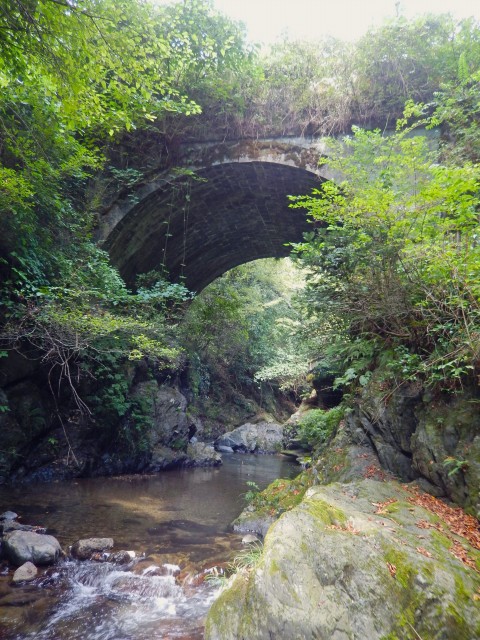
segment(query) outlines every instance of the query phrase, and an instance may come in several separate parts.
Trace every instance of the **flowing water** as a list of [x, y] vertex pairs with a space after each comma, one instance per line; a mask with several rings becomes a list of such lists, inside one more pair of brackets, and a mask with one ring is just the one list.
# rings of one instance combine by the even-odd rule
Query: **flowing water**
[[224, 455], [224, 464], [219, 468], [174, 470], [153, 476], [128, 476], [116, 478], [83, 479], [70, 482], [0, 489], [0, 513], [10, 508], [22, 516], [21, 523], [45, 525], [50, 533], [56, 536], [64, 549], [81, 537], [113, 537], [116, 549], [135, 550], [136, 559], [127, 565], [116, 565], [111, 563], [64, 561], [42, 573], [33, 583], [20, 587], [10, 586], [11, 574], [0, 576], [0, 640], [142, 640], [173, 639], [194, 640], [202, 638], [205, 614], [216, 593], [215, 582], [203, 579], [212, 567], [222, 568], [242, 549], [241, 536], [232, 532], [230, 524], [243, 508], [247, 481], [254, 481], [262, 488], [278, 477], [292, 477], [299, 469], [281, 456]]

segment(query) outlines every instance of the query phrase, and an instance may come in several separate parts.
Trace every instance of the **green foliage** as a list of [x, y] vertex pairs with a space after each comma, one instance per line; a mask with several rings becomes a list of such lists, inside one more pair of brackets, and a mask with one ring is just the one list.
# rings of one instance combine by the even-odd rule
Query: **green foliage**
[[[54, 392], [67, 387], [79, 412], [104, 424], [114, 424], [120, 418], [141, 424], [145, 410], [129, 398], [128, 363], [147, 358], [152, 371], [178, 367], [181, 350], [175, 345], [174, 328], [192, 295], [181, 285], [169, 283], [161, 273], [144, 274], [135, 294], [129, 291], [107, 256], [91, 238], [99, 197], [91, 187], [92, 178], [106, 163], [113, 146], [127, 133], [137, 129], [150, 130], [155, 121], [159, 126], [174, 115], [180, 119], [200, 113], [200, 107], [187, 95], [195, 75], [208, 80], [239, 66], [246, 55], [241, 28], [214, 11], [209, 1], [192, 0], [175, 6], [160, 8], [151, 3], [132, 0], [86, 0], [78, 4], [41, 0], [31, 4], [16, 0], [0, 7], [0, 223], [0, 266], [1, 344], [9, 349], [32, 348], [48, 369]], [[108, 173], [116, 191], [130, 191], [144, 179], [144, 171], [136, 167], [108, 165]], [[95, 379], [97, 390], [85, 402], [83, 388]]]
[[197, 391], [208, 394], [213, 379], [221, 379], [228, 375], [235, 384], [250, 386], [255, 389], [262, 384], [273, 384], [285, 391], [299, 392], [305, 385], [305, 379], [308, 371], [307, 352], [296, 337], [301, 325], [299, 312], [292, 304], [297, 291], [303, 286], [301, 274], [289, 261], [262, 260], [235, 268], [214, 282], [197, 296], [187, 311], [185, 318], [180, 327], [182, 342], [189, 356], [191, 383]]
[[345, 42], [332, 38], [326, 38], [318, 42], [293, 42], [286, 40], [277, 43], [261, 54], [259, 62], [244, 74], [243, 80], [236, 83], [234, 97], [225, 104], [221, 126], [224, 135], [260, 136], [287, 135], [328, 135], [348, 132], [353, 124], [369, 128], [373, 126], [388, 126], [401, 116], [406, 101], [433, 103], [435, 93], [445, 84], [445, 97], [449, 91], [449, 84], [477, 69], [480, 61], [478, 21], [470, 20], [457, 21], [448, 15], [424, 15], [410, 21], [403, 18], [388, 21], [372, 29], [355, 43]]
[[341, 406], [329, 410], [315, 409], [310, 410], [303, 415], [298, 424], [297, 436], [301, 443], [312, 449], [317, 449], [326, 445], [343, 418], [345, 413], [345, 408]]
[[247, 503], [251, 503], [257, 496], [260, 490], [260, 487], [255, 482], [251, 481], [247, 481], [246, 484], [249, 488], [249, 490], [245, 493], [244, 497]]
[[[341, 386], [366, 384], [376, 355], [387, 345], [393, 378], [426, 380], [429, 384], [459, 384], [478, 369], [479, 316], [478, 181], [479, 27], [473, 20], [456, 23], [449, 17], [398, 20], [374, 30], [354, 46], [329, 39], [322, 46], [283, 42], [262, 57], [246, 42], [244, 28], [216, 12], [210, 0], [190, 0], [167, 7], [134, 0], [86, 0], [75, 2], [13, 0], [0, 6], [0, 337], [3, 349], [31, 347], [49, 370], [56, 390], [66, 384], [79, 410], [108, 425], [121, 418], [141, 439], [148, 410], [129, 397], [128, 367], [146, 358], [152, 371], [178, 368], [182, 355], [179, 340], [188, 354], [192, 387], [197, 395], [207, 395], [222, 377], [260, 391], [272, 386], [297, 396], [306, 390], [306, 376], [311, 365], [329, 369]], [[431, 124], [441, 123], [448, 134], [442, 150], [442, 165], [431, 155], [425, 141], [400, 131], [389, 137], [357, 130], [344, 147], [335, 148], [329, 164], [346, 178], [340, 186], [329, 183], [311, 197], [297, 199], [296, 205], [307, 209], [316, 227], [297, 251], [310, 273], [306, 291], [296, 269], [273, 261], [241, 267], [225, 275], [195, 299], [182, 285], [169, 283], [162, 271], [142, 275], [132, 293], [91, 236], [100, 209], [114, 193], [135, 201], [135, 189], [158, 170], [158, 158], [150, 150], [167, 138], [172, 149], [179, 138], [287, 133], [343, 132], [351, 122], [386, 121], [399, 114], [406, 98], [430, 102]], [[98, 385], [87, 404], [80, 395], [85, 380]], [[425, 116], [411, 103], [404, 124]], [[129, 149], [142, 147], [147, 146], [132, 159]]]
[[[307, 292], [310, 312], [330, 319], [330, 326], [342, 326], [351, 350], [358, 343], [365, 352], [362, 366], [346, 367], [339, 381], [355, 380], [379, 351], [387, 347], [392, 355], [391, 371], [401, 374], [400, 379], [419, 377], [428, 384], [455, 386], [478, 367], [480, 355], [479, 329], [480, 313], [478, 222], [479, 168], [469, 162], [462, 166], [439, 164], [429, 148], [427, 140], [405, 128], [391, 135], [354, 129], [353, 136], [333, 146], [329, 166], [343, 175], [342, 183], [327, 182], [311, 196], [295, 198], [292, 206], [306, 208], [314, 221], [321, 224], [296, 251], [311, 271]], [[409, 106], [407, 116], [414, 111]]]
[[469, 464], [467, 460], [461, 460], [451, 457], [447, 457], [443, 462], [445, 467], [449, 468], [448, 476], [452, 476], [468, 468]]
[[462, 53], [459, 63], [459, 75], [458, 80], [442, 84], [435, 97], [435, 110], [433, 124], [442, 126], [445, 133], [442, 140], [442, 152], [445, 160], [457, 164], [462, 164], [467, 161], [479, 163], [480, 157], [480, 129], [478, 125], [480, 114], [480, 73], [477, 66], [475, 71], [470, 72], [466, 54]]

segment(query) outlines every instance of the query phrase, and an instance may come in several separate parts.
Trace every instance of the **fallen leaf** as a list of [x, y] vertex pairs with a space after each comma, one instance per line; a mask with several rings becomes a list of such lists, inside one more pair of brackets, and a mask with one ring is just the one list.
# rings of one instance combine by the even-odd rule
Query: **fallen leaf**
[[[480, 526], [478, 520], [474, 517], [466, 513], [459, 507], [453, 507], [430, 495], [422, 492], [417, 488], [409, 488], [410, 495], [409, 500], [412, 504], [415, 504], [424, 508], [438, 516], [445, 522], [446, 522], [453, 533], [465, 538], [475, 548], [480, 550]], [[431, 524], [423, 520], [416, 523], [419, 528], [435, 528], [442, 531], [441, 525], [435, 524]]]
[[424, 548], [422, 547], [417, 547], [416, 550], [419, 553], [425, 556], [426, 557], [431, 558], [432, 556], [432, 554]]

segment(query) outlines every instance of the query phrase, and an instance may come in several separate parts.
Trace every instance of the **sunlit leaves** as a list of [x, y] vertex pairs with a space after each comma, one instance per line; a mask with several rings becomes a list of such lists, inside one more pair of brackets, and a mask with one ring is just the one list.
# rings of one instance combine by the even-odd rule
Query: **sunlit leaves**
[[469, 163], [460, 166], [439, 164], [426, 139], [403, 129], [391, 135], [354, 129], [352, 137], [333, 145], [330, 166], [344, 179], [337, 185], [327, 183], [310, 196], [295, 198], [292, 206], [306, 208], [318, 227], [309, 242], [296, 249], [313, 274], [310, 278], [311, 306], [318, 313], [336, 315], [346, 323], [352, 336], [381, 339], [378, 345], [403, 345], [412, 356], [408, 358], [408, 375], [420, 375], [433, 384], [450, 378], [456, 382], [480, 365], [480, 250], [479, 245], [480, 167]]

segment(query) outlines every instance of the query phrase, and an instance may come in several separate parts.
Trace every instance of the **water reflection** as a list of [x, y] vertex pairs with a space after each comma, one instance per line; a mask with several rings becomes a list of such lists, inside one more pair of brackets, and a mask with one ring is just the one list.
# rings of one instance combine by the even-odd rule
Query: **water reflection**
[[[262, 488], [277, 477], [292, 477], [299, 469], [284, 457], [231, 455], [224, 458], [224, 466], [214, 469], [175, 470], [154, 476], [133, 476], [77, 480], [73, 482], [0, 489], [0, 511], [11, 509], [22, 515], [23, 523], [47, 525], [49, 533], [57, 535], [64, 549], [81, 537], [114, 537], [116, 549], [131, 549], [147, 557], [135, 566], [120, 568], [105, 564], [69, 562], [50, 570], [33, 584], [15, 589], [16, 601], [5, 602], [12, 594], [8, 577], [0, 578], [0, 638], [20, 640], [32, 639], [47, 640], [137, 640], [163, 638], [201, 639], [203, 632], [203, 618], [214, 594], [213, 586], [191, 578], [207, 567], [224, 562], [241, 546], [241, 537], [230, 532], [230, 524], [243, 507], [247, 480], [252, 480]], [[177, 578], [146, 571], [150, 566], [161, 567], [167, 565], [179, 565], [182, 574]]]

